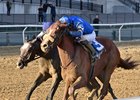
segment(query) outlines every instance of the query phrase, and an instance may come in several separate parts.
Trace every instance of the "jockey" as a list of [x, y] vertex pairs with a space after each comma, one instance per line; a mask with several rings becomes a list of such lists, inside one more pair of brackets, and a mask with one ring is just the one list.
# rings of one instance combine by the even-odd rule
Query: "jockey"
[[[98, 58], [99, 60], [101, 53], [102, 55], [103, 49], [104, 51], [104, 46], [97, 41], [96, 41], [95, 37], [96, 39], [96, 34], [95, 34], [93, 26], [91, 26], [88, 22], [81, 18], [77, 16], [64, 16], [62, 17], [58, 20], [62, 23], [66, 23], [68, 27], [69, 26], [71, 25], [76, 31], [69, 31], [71, 32], [67, 33], [73, 37], [80, 38], [79, 42], [85, 41], [85, 40], [89, 41], [84, 45], [87, 45], [85, 46], [89, 48], [92, 53], [92, 58]], [[96, 50], [96, 54], [95, 52]]]

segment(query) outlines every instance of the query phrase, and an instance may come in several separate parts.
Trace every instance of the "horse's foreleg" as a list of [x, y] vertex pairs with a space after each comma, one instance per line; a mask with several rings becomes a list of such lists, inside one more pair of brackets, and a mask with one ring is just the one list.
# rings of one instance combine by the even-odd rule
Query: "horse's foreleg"
[[79, 77], [78, 77], [76, 81], [69, 87], [69, 92], [68, 92], [70, 96], [71, 96], [73, 100], [75, 100], [74, 93], [75, 90], [80, 88], [84, 86], [86, 86], [87, 82], [87, 80], [84, 80], [86, 79], [81, 76]]
[[38, 86], [44, 81], [48, 79], [50, 77], [46, 75], [45, 77], [42, 73], [39, 73], [39, 74], [33, 84], [33, 85], [30, 90], [26, 97], [26, 100], [30, 100], [30, 98], [33, 92], [36, 88]]
[[55, 93], [61, 80], [62, 80], [61, 75], [58, 75], [58, 73], [56, 73], [52, 75], [52, 80], [53, 78], [52, 82], [51, 89], [46, 99], [47, 100], [52, 100]]
[[65, 85], [64, 93], [63, 100], [67, 100], [68, 98], [68, 91], [70, 84], [71, 83], [67, 80], [64, 82], [66, 82]]

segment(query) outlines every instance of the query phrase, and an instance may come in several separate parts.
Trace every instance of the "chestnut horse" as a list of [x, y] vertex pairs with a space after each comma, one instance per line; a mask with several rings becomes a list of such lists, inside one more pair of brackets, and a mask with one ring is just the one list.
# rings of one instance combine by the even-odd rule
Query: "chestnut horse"
[[43, 36], [43, 40], [41, 44], [41, 48], [43, 52], [48, 53], [56, 44], [58, 49], [58, 50], [62, 66], [61, 67], [61, 73], [62, 77], [65, 82], [65, 88], [64, 93], [63, 100], [67, 100], [70, 94], [73, 100], [74, 98], [75, 100], [74, 93], [75, 90], [85, 86], [90, 82], [92, 84], [94, 83], [95, 77], [101, 75], [102, 73], [104, 79], [103, 84], [99, 98], [101, 100], [107, 95], [109, 84], [110, 79], [112, 74], [116, 67], [120, 67], [119, 66], [126, 69], [131, 69], [135, 67], [136, 65], [134, 61], [124, 60], [120, 57], [120, 54], [118, 49], [114, 43], [113, 42], [113, 41], [104, 37], [97, 37], [97, 41], [104, 45], [105, 49], [100, 58], [101, 59], [96, 60], [95, 64], [94, 65], [94, 71], [92, 77], [93, 78], [89, 78], [89, 74], [91, 69], [91, 64], [90, 57], [89, 53], [84, 50], [81, 45], [75, 43], [75, 39], [68, 35], [67, 36], [68, 28], [66, 24], [61, 24], [60, 21], [56, 21], [55, 23], [50, 26], [46, 32], [46, 33], [48, 33]]
[[40, 58], [39, 61], [40, 66], [39, 67], [40, 69], [37, 77], [33, 84], [33, 85], [30, 90], [26, 97], [26, 100], [30, 100], [30, 98], [33, 92], [37, 87], [38, 86], [43, 82], [52, 77], [53, 80], [52, 83], [50, 91], [47, 97], [47, 100], [52, 100], [55, 92], [59, 84], [62, 79], [60, 72], [61, 71], [60, 66], [60, 60], [58, 54], [57, 48], [55, 48], [50, 52], [46, 55], [42, 52], [40, 47], [41, 41], [34, 39], [33, 40], [29, 40], [31, 41], [26, 42], [21, 46], [20, 51], [20, 55], [19, 59], [17, 63], [17, 67], [21, 69], [25, 67], [23, 66], [27, 66], [28, 63], [38, 58]]
[[[51, 87], [51, 91], [49, 93], [47, 97], [47, 100], [52, 100], [55, 92], [61, 80], [62, 80], [60, 72], [61, 71], [60, 64], [60, 60], [58, 56], [58, 52], [55, 47], [54, 49], [56, 54], [55, 55], [53, 54], [55, 52], [50, 52], [50, 54], [47, 54], [47, 55], [42, 52], [40, 47], [41, 41], [39, 41], [35, 39], [28, 41], [23, 44], [20, 49], [20, 56], [17, 63], [17, 67], [21, 69], [25, 67], [23, 66], [27, 66], [28, 63], [35, 60], [36, 59], [40, 58], [40, 60], [39, 65], [40, 63], [39, 69], [40, 67], [39, 73], [36, 80], [35, 79], [34, 83], [26, 97], [26, 100], [29, 100], [33, 92], [37, 87], [38, 86], [43, 82], [47, 80], [47, 79], [51, 77], [53, 78], [53, 82]], [[116, 99], [117, 98], [113, 92], [113, 91], [110, 84], [109, 85], [109, 91], [111, 95], [114, 98], [112, 99]], [[100, 84], [96, 83], [97, 81], [93, 84], [99, 89], [100, 88]], [[101, 77], [104, 75], [100, 75], [98, 78], [103, 82], [103, 78]], [[90, 86], [90, 83], [87, 87], [90, 91], [92, 87], [93, 88], [95, 87]], [[53, 62], [57, 62], [52, 64], [52, 60], [54, 60]], [[55, 72], [51, 74], [51, 71]], [[55, 57], [51, 56], [49, 55], [54, 55], [54, 56]], [[95, 92], [98, 93], [98, 90]], [[56, 58], [58, 59], [55, 59]]]
[[[60, 61], [58, 56], [58, 52], [55, 47], [54, 50], [49, 54], [46, 55], [42, 52], [40, 47], [41, 41], [34, 39], [29, 41], [28, 41], [21, 46], [20, 51], [20, 55], [19, 59], [17, 63], [17, 67], [21, 69], [25, 67], [23, 66], [27, 66], [28, 63], [35, 60], [35, 59], [40, 58], [40, 64], [39, 62], [40, 66], [39, 66], [40, 68], [39, 73], [36, 80], [35, 80], [33, 85], [28, 94], [27, 95], [26, 100], [29, 100], [33, 92], [37, 87], [38, 86], [43, 82], [49, 78], [51, 77], [53, 78], [53, 82], [52, 85], [51, 90], [48, 95], [47, 98], [47, 100], [52, 100], [55, 92], [62, 78], [61, 79], [60, 69], [61, 71], [60, 65]], [[94, 85], [96, 86], [90, 86], [90, 84], [87, 85], [87, 88], [90, 90], [95, 87], [100, 88], [100, 84], [95, 80]], [[117, 98], [113, 92], [111, 85], [109, 83], [109, 91], [111, 95], [114, 98], [112, 99], [116, 99]], [[105, 75], [102, 75], [98, 76], [98, 79], [102, 81], [103, 83], [103, 78], [101, 78]], [[98, 96], [98, 89], [96, 92]], [[51, 71], [55, 72], [51, 74]], [[54, 51], [55, 49], [55, 52], [52, 52]], [[57, 58], [59, 59], [54, 59]], [[55, 53], [57, 54], [54, 54]], [[53, 62], [55, 63], [52, 63]]]

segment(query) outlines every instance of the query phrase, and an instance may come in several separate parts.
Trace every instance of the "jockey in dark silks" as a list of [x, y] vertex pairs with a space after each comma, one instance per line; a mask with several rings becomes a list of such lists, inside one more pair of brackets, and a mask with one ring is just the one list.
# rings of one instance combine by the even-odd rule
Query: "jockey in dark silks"
[[[104, 46], [97, 41], [96, 41], [95, 37], [96, 39], [96, 34], [95, 34], [93, 26], [91, 26], [88, 22], [81, 18], [77, 16], [64, 16], [62, 17], [58, 20], [62, 23], [66, 23], [68, 25], [66, 26], [72, 25], [72, 27], [77, 31], [69, 31], [71, 32], [67, 33], [73, 37], [78, 37], [79, 39], [80, 37], [79, 42], [87, 40], [88, 42], [86, 43], [86, 47], [88, 47], [92, 53], [92, 57], [95, 58], [95, 57], [100, 58], [101, 53], [102, 54], [104, 47]], [[96, 54], [95, 52], [96, 50]]]

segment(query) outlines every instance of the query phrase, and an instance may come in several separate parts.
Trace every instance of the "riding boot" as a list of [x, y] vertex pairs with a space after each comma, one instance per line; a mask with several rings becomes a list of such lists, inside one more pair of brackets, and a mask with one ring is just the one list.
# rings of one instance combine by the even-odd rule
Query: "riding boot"
[[86, 45], [86, 47], [90, 50], [92, 59], [94, 62], [95, 59], [96, 51], [90, 43], [88, 42]]
[[90, 51], [91, 55], [91, 62], [95, 62], [95, 59], [96, 51], [90, 43], [86, 40], [87, 41], [81, 41], [81, 43], [85, 45], [88, 50]]

